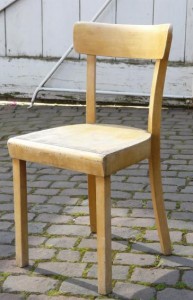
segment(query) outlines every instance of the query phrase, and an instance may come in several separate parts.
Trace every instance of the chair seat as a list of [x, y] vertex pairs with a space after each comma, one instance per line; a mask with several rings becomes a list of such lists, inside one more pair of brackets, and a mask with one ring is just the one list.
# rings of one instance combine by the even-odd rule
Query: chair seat
[[63, 126], [31, 133], [9, 139], [8, 144], [9, 152], [12, 158], [15, 158], [28, 161], [84, 172], [90, 174], [101, 176], [109, 175], [123, 168], [141, 160], [149, 157], [150, 151], [150, 144], [151, 134], [144, 130], [130, 127], [114, 125], [100, 124], [79, 124], [77, 125]]

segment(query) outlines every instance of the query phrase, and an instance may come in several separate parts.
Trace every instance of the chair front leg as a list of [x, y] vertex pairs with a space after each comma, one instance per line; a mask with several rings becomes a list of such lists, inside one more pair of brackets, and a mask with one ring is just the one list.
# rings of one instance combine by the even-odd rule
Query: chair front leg
[[13, 159], [13, 172], [14, 194], [14, 204], [15, 226], [15, 232], [16, 254], [16, 262], [19, 267], [23, 267], [28, 265], [28, 231], [27, 208], [27, 198], [26, 175], [26, 162], [21, 160], [15, 159]]
[[96, 195], [97, 217], [97, 243], [98, 265], [98, 293], [106, 295], [112, 291], [112, 265], [111, 242], [111, 210], [110, 187], [110, 176], [106, 177], [96, 177]]
[[97, 231], [96, 218], [96, 176], [92, 175], [88, 175], [88, 196], [89, 204], [90, 222], [91, 232], [94, 233], [98, 232]]
[[159, 237], [162, 251], [164, 255], [170, 255], [171, 253], [171, 244], [169, 232], [166, 215], [163, 196], [162, 185], [161, 175], [160, 156], [159, 146], [158, 144], [156, 148], [155, 144], [153, 148], [152, 146], [152, 152], [149, 161], [149, 171], [151, 187], [152, 197], [153, 206], [158, 232]]

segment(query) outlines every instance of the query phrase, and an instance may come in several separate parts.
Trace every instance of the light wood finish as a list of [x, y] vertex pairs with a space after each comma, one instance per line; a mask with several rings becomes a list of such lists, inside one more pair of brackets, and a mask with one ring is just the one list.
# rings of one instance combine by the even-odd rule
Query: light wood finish
[[120, 57], [140, 59], [160, 59], [164, 58], [165, 54], [165, 48], [168, 37], [166, 33], [169, 29], [169, 24], [155, 25], [124, 25], [108, 24], [94, 23], [80, 22], [74, 25], [74, 48], [77, 52], [82, 53], [89, 55]]
[[94, 233], [98, 232], [97, 231], [96, 210], [96, 176], [92, 175], [88, 175], [88, 198], [89, 204], [90, 222], [91, 232]]
[[92, 124], [96, 122], [96, 56], [87, 55], [87, 79], [86, 106], [86, 123], [88, 123]]
[[27, 205], [27, 199], [26, 176], [26, 162], [17, 159], [13, 159], [13, 169], [14, 191], [14, 214], [15, 218], [16, 246], [16, 262], [18, 266], [23, 267], [28, 265], [28, 232]]
[[171, 247], [171, 243], [166, 216], [164, 202], [163, 197], [162, 184], [161, 177], [160, 156], [159, 143], [157, 140], [156, 144], [152, 143], [152, 149], [151, 156], [149, 160], [149, 171], [151, 187], [152, 195], [152, 200], [158, 233], [160, 240], [161, 247], [163, 254], [168, 255], [170, 255], [172, 250]]
[[98, 265], [98, 277], [99, 293], [103, 294], [107, 294], [111, 292], [112, 288], [112, 274], [111, 241], [111, 211], [110, 188], [110, 176], [106, 177], [96, 177], [96, 192], [97, 214], [97, 243]]
[[[88, 174], [88, 193], [90, 214], [91, 232], [97, 232], [98, 266], [98, 286], [100, 294], [107, 294], [112, 290], [111, 249], [110, 202], [110, 176], [117, 171], [136, 163], [144, 159], [149, 159], [150, 165], [150, 178], [154, 211], [163, 254], [171, 254], [170, 240], [163, 200], [160, 165], [160, 130], [162, 97], [168, 58], [172, 37], [170, 25], [141, 26], [82, 23], [77, 23], [74, 28], [74, 37], [75, 49], [88, 55], [87, 60], [87, 67], [86, 124], [63, 126], [24, 135], [9, 139], [8, 144], [9, 152], [14, 161], [14, 173], [16, 225], [17, 262], [21, 265], [27, 264], [26, 188], [25, 183], [24, 161], [29, 161], [82, 172]], [[108, 55], [132, 58], [156, 59], [152, 83], [147, 130], [118, 125], [96, 124], [95, 92], [96, 88], [96, 55]]]
[[[90, 124], [94, 124], [96, 121], [96, 56], [87, 55], [87, 78], [86, 99], [86, 123]], [[90, 224], [91, 232], [96, 233], [97, 231], [96, 218], [96, 177], [93, 175], [88, 175], [88, 198], [89, 204]]]
[[11, 138], [8, 142], [9, 152], [12, 157], [34, 162], [78, 171], [93, 175], [106, 176], [111, 174], [127, 166], [149, 157], [151, 142], [151, 134], [144, 130], [118, 125], [96, 124], [79, 124], [77, 125], [63, 126], [28, 134], [22, 136]]
[[157, 61], [155, 65], [151, 94], [150, 101], [149, 115], [148, 122], [148, 130], [151, 134], [151, 153], [149, 161], [149, 170], [152, 198], [154, 212], [162, 251], [166, 256], [172, 253], [171, 244], [168, 227], [165, 210], [164, 203], [162, 187], [161, 173], [160, 160], [160, 139], [161, 117], [161, 111], [162, 97], [164, 85], [166, 71], [167, 65], [167, 58], [169, 54], [169, 50], [171, 42], [171, 39], [169, 39], [168, 44], [166, 50], [167, 55], [165, 59], [161, 61]]

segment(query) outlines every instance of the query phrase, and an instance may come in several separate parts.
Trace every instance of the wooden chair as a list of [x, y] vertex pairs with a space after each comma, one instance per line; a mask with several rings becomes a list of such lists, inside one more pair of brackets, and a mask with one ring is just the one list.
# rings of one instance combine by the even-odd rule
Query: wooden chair
[[[27, 211], [26, 174], [26, 161], [27, 161], [88, 173], [88, 191], [91, 231], [97, 233], [98, 271], [98, 289], [100, 294], [107, 294], [112, 291], [111, 223], [110, 176], [117, 171], [148, 158], [153, 205], [162, 251], [166, 256], [172, 252], [163, 199], [160, 166], [160, 128], [162, 97], [166, 71], [172, 36], [172, 30], [169, 24], [139, 26], [80, 22], [74, 25], [74, 48], [79, 53], [87, 55], [87, 83], [86, 106], [86, 124], [64, 126], [23, 135], [9, 139], [8, 143], [9, 153], [13, 160], [14, 190], [15, 226], [16, 234], [16, 262], [21, 267], [28, 265], [28, 244]], [[137, 59], [148, 59], [155, 60], [155, 66], [152, 83], [147, 130], [118, 125], [96, 124], [95, 103], [96, 68], [96, 55]]]

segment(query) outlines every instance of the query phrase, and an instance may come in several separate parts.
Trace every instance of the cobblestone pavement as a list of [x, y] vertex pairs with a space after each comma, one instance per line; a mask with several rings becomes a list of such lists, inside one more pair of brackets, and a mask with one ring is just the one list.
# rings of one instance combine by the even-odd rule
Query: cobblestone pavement
[[[30, 246], [30, 265], [26, 268], [18, 268], [15, 264], [12, 180], [12, 168], [6, 145], [7, 139], [12, 136], [59, 125], [73, 123], [84, 122], [84, 107], [78, 106], [36, 106], [28, 111], [25, 106], [14, 105], [0, 105], [0, 142], [1, 146], [0, 155], [0, 299], [57, 300], [67, 299], [72, 300], [79, 299], [113, 299], [170, 300], [193, 299], [193, 110], [172, 108], [163, 110], [162, 151], [162, 171], [165, 202], [173, 247], [173, 255], [166, 257], [160, 254], [160, 248], [153, 215], [146, 160], [112, 176], [112, 227], [113, 293], [107, 297], [101, 297], [97, 292], [96, 236], [90, 234], [88, 212], [86, 175], [82, 174], [35, 164], [28, 163], [29, 242]], [[127, 124], [144, 128], [146, 125], [147, 109], [143, 108], [113, 107], [98, 107], [98, 120], [110, 123]]]

